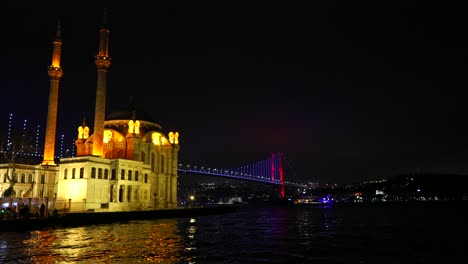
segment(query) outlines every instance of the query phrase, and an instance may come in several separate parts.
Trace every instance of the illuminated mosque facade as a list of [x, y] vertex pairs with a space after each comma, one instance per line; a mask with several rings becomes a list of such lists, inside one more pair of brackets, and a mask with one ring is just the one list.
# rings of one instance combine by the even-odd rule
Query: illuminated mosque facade
[[59, 83], [63, 73], [60, 63], [62, 42], [59, 24], [53, 45], [52, 62], [48, 70], [50, 81], [50, 88], [43, 159], [42, 163], [36, 165], [20, 164], [0, 164], [0, 197], [10, 184], [7, 180], [7, 173], [11, 174], [10, 178], [16, 181], [14, 188], [16, 192], [16, 198], [31, 202], [31, 199], [47, 197], [51, 200], [63, 202], [63, 207], [68, 211], [83, 211], [106, 212], [175, 208], [179, 205], [177, 201], [179, 132], [162, 133], [162, 127], [145, 114], [130, 106], [130, 110], [105, 114], [107, 73], [111, 65], [108, 42], [110, 33], [105, 16], [99, 31], [99, 50], [95, 58], [97, 69], [97, 81], [94, 129], [92, 135], [85, 121], [77, 128], [76, 153], [74, 157], [61, 158], [57, 165], [55, 161], [55, 149]]

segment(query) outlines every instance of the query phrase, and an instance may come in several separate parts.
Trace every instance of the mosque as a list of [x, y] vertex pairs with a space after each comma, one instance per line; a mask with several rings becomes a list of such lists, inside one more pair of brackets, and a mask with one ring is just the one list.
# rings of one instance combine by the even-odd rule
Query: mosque
[[[45, 135], [43, 161], [39, 164], [16, 164], [11, 162], [0, 164], [0, 204], [14, 200], [18, 203], [46, 202], [49, 208], [54, 207], [68, 211], [80, 211], [109, 212], [177, 208], [178, 165], [179, 139], [179, 132], [163, 133], [162, 127], [144, 113], [131, 106], [128, 110], [105, 114], [107, 74], [112, 62], [109, 53], [109, 30], [105, 14], [99, 30], [99, 49], [94, 61], [97, 67], [97, 83], [94, 119], [94, 130], [91, 135], [85, 119], [77, 129], [76, 153], [74, 157], [61, 158], [56, 163], [55, 150], [59, 83], [63, 73], [60, 63], [62, 42], [60, 24], [57, 28], [56, 38], [53, 42], [52, 62], [48, 69], [48, 75], [50, 79], [50, 88]], [[3, 197], [6, 189], [11, 185], [11, 180], [16, 182], [13, 186], [15, 195], [11, 198]]]

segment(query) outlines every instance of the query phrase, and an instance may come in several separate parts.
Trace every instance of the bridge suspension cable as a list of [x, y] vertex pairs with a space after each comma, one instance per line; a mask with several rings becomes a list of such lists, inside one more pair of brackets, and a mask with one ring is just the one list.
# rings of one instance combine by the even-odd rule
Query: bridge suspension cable
[[178, 171], [188, 173], [216, 176], [235, 178], [237, 179], [261, 182], [283, 186], [281, 188], [282, 195], [284, 195], [284, 186], [294, 186], [301, 187], [305, 185], [286, 180], [289, 176], [288, 172], [284, 170], [289, 163], [285, 158], [284, 154], [280, 152], [272, 153], [271, 154], [268, 158], [254, 163], [241, 166], [242, 167], [228, 169], [216, 168], [206, 166], [183, 164], [179, 164]]

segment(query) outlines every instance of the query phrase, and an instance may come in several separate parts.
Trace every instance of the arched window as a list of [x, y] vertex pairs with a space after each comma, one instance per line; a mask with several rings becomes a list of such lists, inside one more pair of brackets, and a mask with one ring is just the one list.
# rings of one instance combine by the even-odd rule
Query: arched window
[[26, 177], [25, 173], [22, 173], [21, 176], [21, 183], [25, 183], [26, 179]]
[[72, 179], [75, 179], [76, 169], [77, 168], [72, 168]]
[[98, 179], [102, 179], [103, 175], [103, 171], [102, 168], [98, 168]]
[[132, 171], [130, 170], [128, 170], [128, 180], [131, 181], [132, 179]]
[[139, 175], [139, 171], [135, 171], [135, 181], [136, 181], [140, 180], [138, 179]]
[[114, 202], [114, 190], [115, 186], [114, 185], [110, 185], [110, 192], [109, 190], [110, 198], [110, 202]]
[[108, 168], [104, 169], [104, 179], [108, 179], [108, 169], [106, 169]]
[[111, 180], [116, 180], [116, 169], [112, 169], [111, 174]]
[[32, 183], [33, 181], [33, 176], [34, 175], [30, 174], [28, 176], [28, 183]]
[[80, 170], [80, 178], [84, 178], [84, 167], [81, 167]]
[[119, 189], [119, 202], [123, 202], [124, 188], [124, 187], [122, 184]]
[[132, 188], [132, 187], [130, 184], [127, 189], [127, 202], [131, 202], [132, 198], [131, 200]]
[[148, 183], [148, 174], [145, 173], [144, 176], [144, 182], [147, 183]]
[[121, 171], [121, 180], [125, 180], [125, 171], [123, 168]]
[[64, 171], [64, 177], [62, 178], [67, 179], [68, 173], [68, 168], [65, 168]]
[[96, 178], [96, 168], [94, 167], [92, 167], [91, 172], [91, 178]]

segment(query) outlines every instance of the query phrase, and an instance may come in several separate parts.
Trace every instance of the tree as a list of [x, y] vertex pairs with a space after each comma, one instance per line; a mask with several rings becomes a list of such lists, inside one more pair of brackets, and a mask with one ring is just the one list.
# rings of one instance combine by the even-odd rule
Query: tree
[[16, 195], [16, 191], [14, 189], [14, 185], [15, 183], [11, 184], [10, 185], [5, 191], [4, 190], [3, 197], [15, 197]]

